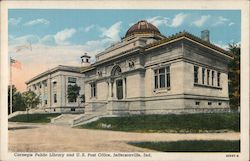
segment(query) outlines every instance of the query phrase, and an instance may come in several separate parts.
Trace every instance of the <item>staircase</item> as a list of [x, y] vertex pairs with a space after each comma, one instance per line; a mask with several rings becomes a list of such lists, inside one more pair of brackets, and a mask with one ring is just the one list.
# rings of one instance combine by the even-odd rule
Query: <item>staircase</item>
[[52, 119], [51, 122], [52, 124], [66, 126], [72, 126], [73, 122], [74, 119], [80, 115], [72, 114], [63, 114], [57, 117]]
[[63, 114], [57, 117], [52, 119], [51, 122], [53, 124], [67, 126], [76, 126], [84, 124], [98, 120], [99, 118], [111, 116], [108, 113], [106, 105], [106, 104], [107, 103], [96, 106], [95, 107], [90, 109], [89, 111], [85, 111], [85, 114]]

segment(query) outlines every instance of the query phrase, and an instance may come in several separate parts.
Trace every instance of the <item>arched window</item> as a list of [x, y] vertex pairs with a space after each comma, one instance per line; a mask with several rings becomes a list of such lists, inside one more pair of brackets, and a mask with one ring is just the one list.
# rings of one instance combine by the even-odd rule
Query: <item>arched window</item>
[[114, 66], [111, 72], [111, 76], [114, 76], [121, 75], [121, 71], [122, 73], [121, 68], [117, 65], [115, 66]]

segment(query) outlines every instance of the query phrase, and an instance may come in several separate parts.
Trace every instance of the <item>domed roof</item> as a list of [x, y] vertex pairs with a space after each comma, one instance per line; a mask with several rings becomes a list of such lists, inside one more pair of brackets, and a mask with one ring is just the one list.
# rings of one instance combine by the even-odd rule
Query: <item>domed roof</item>
[[161, 34], [157, 27], [156, 27], [152, 24], [144, 20], [142, 20], [138, 22], [137, 23], [130, 27], [126, 33], [125, 37], [126, 37], [136, 34], [144, 34], [151, 33], [159, 35], [161, 35]]

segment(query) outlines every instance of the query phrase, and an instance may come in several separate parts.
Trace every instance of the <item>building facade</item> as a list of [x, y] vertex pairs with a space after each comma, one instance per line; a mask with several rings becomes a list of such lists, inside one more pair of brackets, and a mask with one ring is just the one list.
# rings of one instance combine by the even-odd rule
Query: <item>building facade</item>
[[233, 58], [228, 52], [214, 45], [209, 42], [209, 31], [203, 31], [201, 38], [186, 32], [181, 32], [168, 37], [162, 35], [156, 27], [146, 21], [139, 21], [128, 30], [124, 38], [119, 42], [111, 46], [104, 51], [96, 55], [96, 62], [90, 66], [82, 68], [81, 72], [86, 76], [84, 82], [86, 105], [86, 113], [101, 113], [114, 115], [139, 114], [159, 114], [170, 113], [223, 111], [229, 109], [228, 82], [228, 70], [227, 63]]
[[[84, 93], [84, 78], [80, 71], [80, 67], [64, 66], [60, 65], [52, 69], [46, 71], [32, 78], [26, 82], [28, 90], [33, 91], [38, 95], [40, 99], [40, 103], [38, 106], [39, 109], [42, 109], [48, 112], [65, 113], [76, 113], [84, 111], [84, 101], [81, 97]], [[68, 90], [69, 86], [73, 86], [76, 85], [80, 87], [79, 95], [77, 99], [68, 99]]]

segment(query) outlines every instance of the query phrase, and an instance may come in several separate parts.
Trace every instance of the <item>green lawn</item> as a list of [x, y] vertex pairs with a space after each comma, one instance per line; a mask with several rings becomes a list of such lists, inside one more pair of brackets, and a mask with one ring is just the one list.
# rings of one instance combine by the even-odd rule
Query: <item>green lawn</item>
[[128, 144], [139, 147], [156, 150], [156, 151], [167, 152], [240, 152], [240, 140], [232, 141], [226, 140], [228, 141], [216, 140], [209, 141], [203, 140], [205, 141], [185, 141], [165, 142], [132, 142], [128, 143]]
[[9, 119], [10, 122], [22, 122], [37, 123], [49, 123], [51, 118], [53, 118], [58, 116], [61, 114], [55, 113], [51, 114], [25, 114], [16, 116]]
[[186, 133], [216, 132], [231, 131], [235, 131], [239, 132], [240, 128], [240, 113], [204, 113], [202, 114], [183, 114], [177, 115], [173, 114], [165, 115], [134, 115], [122, 117], [110, 117], [102, 118], [94, 122], [89, 123], [84, 125], [78, 126], [78, 128], [101, 129], [121, 131], [140, 132], [161, 132]]

